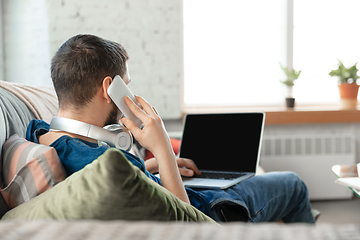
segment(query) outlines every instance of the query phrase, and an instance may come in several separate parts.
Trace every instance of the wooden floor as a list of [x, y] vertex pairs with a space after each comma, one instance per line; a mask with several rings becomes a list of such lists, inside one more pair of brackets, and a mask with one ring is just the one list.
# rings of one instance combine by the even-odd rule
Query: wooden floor
[[348, 200], [339, 200], [317, 201], [312, 201], [312, 208], [320, 211], [322, 213], [318, 219], [317, 223], [321, 223], [344, 224], [348, 224], [352, 223], [356, 224], [360, 226], [360, 198], [356, 196], [352, 199]]

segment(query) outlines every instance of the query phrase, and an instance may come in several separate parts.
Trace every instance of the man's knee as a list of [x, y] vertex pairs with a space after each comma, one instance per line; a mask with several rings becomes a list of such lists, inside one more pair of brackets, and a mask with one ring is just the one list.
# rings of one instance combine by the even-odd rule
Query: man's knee
[[294, 172], [288, 171], [289, 172], [284, 172], [284, 179], [289, 186], [289, 188], [293, 189], [293, 192], [299, 196], [307, 197], [308, 194], [308, 190], [306, 185], [299, 176], [299, 175]]

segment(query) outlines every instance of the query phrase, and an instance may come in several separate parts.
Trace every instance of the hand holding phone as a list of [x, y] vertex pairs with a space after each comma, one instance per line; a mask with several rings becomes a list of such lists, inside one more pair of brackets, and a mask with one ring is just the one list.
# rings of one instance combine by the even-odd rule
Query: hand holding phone
[[136, 117], [133, 113], [129, 108], [125, 102], [124, 99], [127, 95], [130, 99], [132, 99], [134, 103], [141, 107], [134, 95], [119, 75], [116, 75], [113, 80], [108, 89], [108, 94], [112, 100], [123, 114], [125, 117], [133, 121], [137, 127], [142, 128], [142, 121]]

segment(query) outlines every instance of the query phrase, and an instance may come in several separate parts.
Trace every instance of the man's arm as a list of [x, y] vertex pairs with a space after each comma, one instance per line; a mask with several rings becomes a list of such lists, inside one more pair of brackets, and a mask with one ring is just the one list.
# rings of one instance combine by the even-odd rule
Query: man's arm
[[139, 102], [143, 109], [143, 110], [135, 104], [132, 100], [125, 96], [125, 101], [133, 113], [142, 121], [144, 126], [143, 129], [138, 128], [131, 120], [124, 118], [121, 121], [132, 133], [142, 146], [151, 151], [157, 161], [159, 174], [161, 179], [162, 185], [163, 186], [186, 203], [190, 203], [187, 194], [183, 185], [176, 161], [175, 155], [172, 149], [171, 144], [163, 123], [155, 108], [153, 107], [141, 97], [136, 96], [136, 100]]

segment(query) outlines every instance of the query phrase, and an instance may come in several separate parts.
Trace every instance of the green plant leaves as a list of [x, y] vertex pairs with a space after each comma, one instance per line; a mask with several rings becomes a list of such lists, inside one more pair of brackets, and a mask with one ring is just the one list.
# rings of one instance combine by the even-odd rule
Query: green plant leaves
[[358, 70], [356, 65], [358, 64], [356, 63], [352, 66], [350, 68], [346, 68], [343, 63], [343, 62], [338, 59], [339, 63], [338, 69], [334, 70], [333, 70], [328, 74], [333, 77], [334, 76], [339, 77], [339, 82], [342, 83], [350, 83], [355, 82], [355, 84], [358, 78], [359, 80], [359, 76], [357, 74]]
[[299, 76], [301, 72], [301, 70], [299, 71], [297, 71], [293, 69], [288, 69], [288, 68], [281, 65], [281, 63], [279, 63], [281, 67], [287, 78], [285, 79], [287, 80], [280, 80], [282, 83], [288, 86], [294, 86], [294, 82]]

